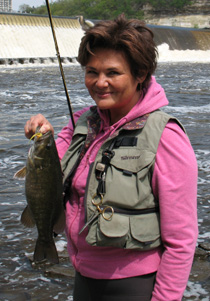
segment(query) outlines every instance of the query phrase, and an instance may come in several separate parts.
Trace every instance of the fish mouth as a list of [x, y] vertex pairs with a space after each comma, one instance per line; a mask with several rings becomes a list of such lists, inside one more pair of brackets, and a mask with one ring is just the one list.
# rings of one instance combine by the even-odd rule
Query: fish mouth
[[43, 140], [49, 137], [52, 133], [52, 131], [47, 131], [49, 132], [43, 133], [45, 134], [41, 133], [42, 135], [37, 139], [39, 140]]
[[50, 130], [45, 133], [40, 132], [40, 130], [41, 126], [37, 126], [35, 133], [31, 138], [32, 140], [33, 138], [37, 140], [36, 141], [45, 139], [49, 137], [52, 133], [52, 131]]
[[34, 139], [36, 143], [37, 142], [40, 142], [46, 139], [47, 138], [48, 138], [52, 135], [52, 131], [49, 131], [45, 133], [44, 134], [40, 132], [36, 132], [31, 138], [32, 139]]

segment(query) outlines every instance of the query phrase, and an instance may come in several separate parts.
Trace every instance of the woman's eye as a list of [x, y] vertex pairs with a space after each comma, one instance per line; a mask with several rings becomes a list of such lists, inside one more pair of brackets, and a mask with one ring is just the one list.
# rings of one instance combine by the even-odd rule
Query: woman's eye
[[115, 71], [110, 71], [109, 74], [109, 75], [113, 76], [111, 75], [119, 75], [119, 72]]
[[89, 70], [85, 72], [87, 73], [85, 74], [97, 74], [96, 71], [91, 70]]

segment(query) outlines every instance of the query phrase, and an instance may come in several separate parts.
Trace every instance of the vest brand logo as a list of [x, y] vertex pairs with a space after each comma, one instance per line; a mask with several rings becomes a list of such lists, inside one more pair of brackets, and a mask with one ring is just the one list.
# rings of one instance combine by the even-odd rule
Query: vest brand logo
[[121, 160], [135, 160], [140, 158], [140, 155], [136, 156], [121, 156]]

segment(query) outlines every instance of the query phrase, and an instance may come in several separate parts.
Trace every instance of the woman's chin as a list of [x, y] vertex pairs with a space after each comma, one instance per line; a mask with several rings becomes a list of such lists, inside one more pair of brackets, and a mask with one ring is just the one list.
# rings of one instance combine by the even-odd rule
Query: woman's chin
[[96, 101], [95, 101], [98, 108], [102, 110], [104, 110], [112, 108], [113, 104], [113, 103], [108, 100], [101, 99]]

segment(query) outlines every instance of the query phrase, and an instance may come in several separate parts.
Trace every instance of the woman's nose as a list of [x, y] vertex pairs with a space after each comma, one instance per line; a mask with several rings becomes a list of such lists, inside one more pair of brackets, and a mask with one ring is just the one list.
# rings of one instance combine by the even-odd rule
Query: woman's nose
[[99, 74], [97, 79], [96, 82], [96, 86], [99, 88], [103, 88], [108, 86], [109, 85], [108, 80], [105, 74]]

